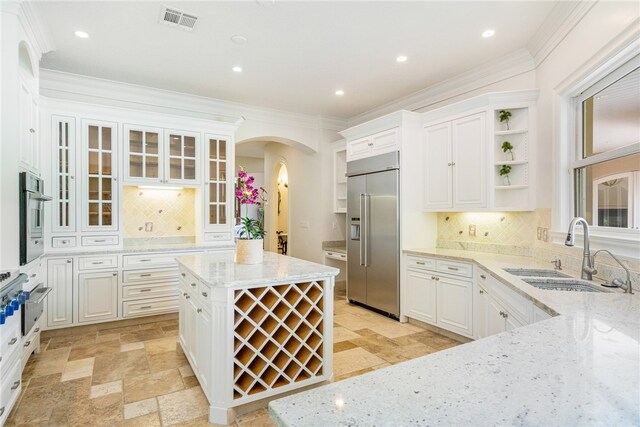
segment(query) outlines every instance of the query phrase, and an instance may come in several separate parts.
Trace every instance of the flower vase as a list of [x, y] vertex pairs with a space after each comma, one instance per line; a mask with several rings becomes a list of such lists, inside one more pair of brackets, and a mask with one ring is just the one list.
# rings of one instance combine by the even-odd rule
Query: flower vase
[[263, 262], [263, 239], [236, 239], [236, 251], [235, 262], [239, 264], [258, 264]]
[[510, 186], [511, 184], [510, 180], [509, 175], [504, 175], [503, 180], [504, 185], [506, 186]]

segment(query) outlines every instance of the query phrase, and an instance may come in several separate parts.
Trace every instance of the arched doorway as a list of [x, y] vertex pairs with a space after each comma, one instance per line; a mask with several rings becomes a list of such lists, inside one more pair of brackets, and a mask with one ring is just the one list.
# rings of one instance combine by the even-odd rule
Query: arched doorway
[[271, 228], [274, 230], [275, 246], [277, 252], [284, 255], [288, 255], [289, 229], [289, 192], [288, 171], [285, 163], [280, 162], [274, 171], [275, 185], [275, 189], [272, 193], [274, 197], [275, 207], [275, 228]]

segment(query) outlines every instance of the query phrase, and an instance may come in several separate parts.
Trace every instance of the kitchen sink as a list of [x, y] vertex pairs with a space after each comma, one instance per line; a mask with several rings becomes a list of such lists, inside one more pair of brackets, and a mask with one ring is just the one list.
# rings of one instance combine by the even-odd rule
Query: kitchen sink
[[595, 284], [584, 281], [573, 279], [535, 278], [526, 277], [521, 280], [537, 288], [547, 290], [571, 291], [576, 292], [608, 292], [608, 291]]
[[515, 276], [522, 277], [534, 277], [557, 278], [569, 278], [570, 276], [566, 274], [560, 272], [556, 270], [542, 269], [513, 268], [507, 268], [503, 270]]

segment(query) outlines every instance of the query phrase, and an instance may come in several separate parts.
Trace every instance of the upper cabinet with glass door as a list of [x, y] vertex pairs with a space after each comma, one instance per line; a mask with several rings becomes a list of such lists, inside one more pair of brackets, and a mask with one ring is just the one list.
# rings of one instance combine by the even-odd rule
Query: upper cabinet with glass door
[[207, 175], [206, 180], [207, 188], [205, 191], [205, 226], [209, 229], [214, 229], [218, 226], [227, 226], [230, 224], [229, 220], [232, 216], [231, 210], [232, 206], [229, 202], [232, 198], [230, 193], [233, 189], [233, 178], [228, 182], [228, 171], [234, 166], [229, 163], [231, 143], [229, 138], [207, 135], [206, 138], [206, 156], [207, 160], [206, 171]]
[[199, 133], [166, 130], [134, 125], [124, 125], [126, 160], [124, 164], [125, 170], [125, 179], [126, 183], [153, 184], [172, 184], [195, 185], [200, 184], [199, 151]]
[[118, 196], [117, 169], [117, 124], [108, 122], [83, 121], [83, 157], [82, 161], [83, 171], [82, 193], [81, 198], [83, 205], [83, 229], [87, 231], [105, 231], [118, 229], [117, 210]]

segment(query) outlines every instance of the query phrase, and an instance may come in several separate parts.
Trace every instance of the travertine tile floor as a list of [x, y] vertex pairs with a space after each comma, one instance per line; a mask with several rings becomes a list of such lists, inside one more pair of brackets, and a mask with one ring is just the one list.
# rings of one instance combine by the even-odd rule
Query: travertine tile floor
[[[32, 357], [24, 369], [22, 394], [6, 425], [63, 426], [207, 426], [208, 404], [177, 341], [177, 319], [149, 323], [99, 330], [89, 333], [82, 329], [71, 329], [63, 336], [43, 335], [41, 353]], [[409, 324], [402, 324], [348, 303], [343, 299], [336, 299], [334, 311], [334, 377], [337, 381], [457, 345], [456, 341]], [[265, 408], [237, 418], [236, 426], [273, 426]]]

